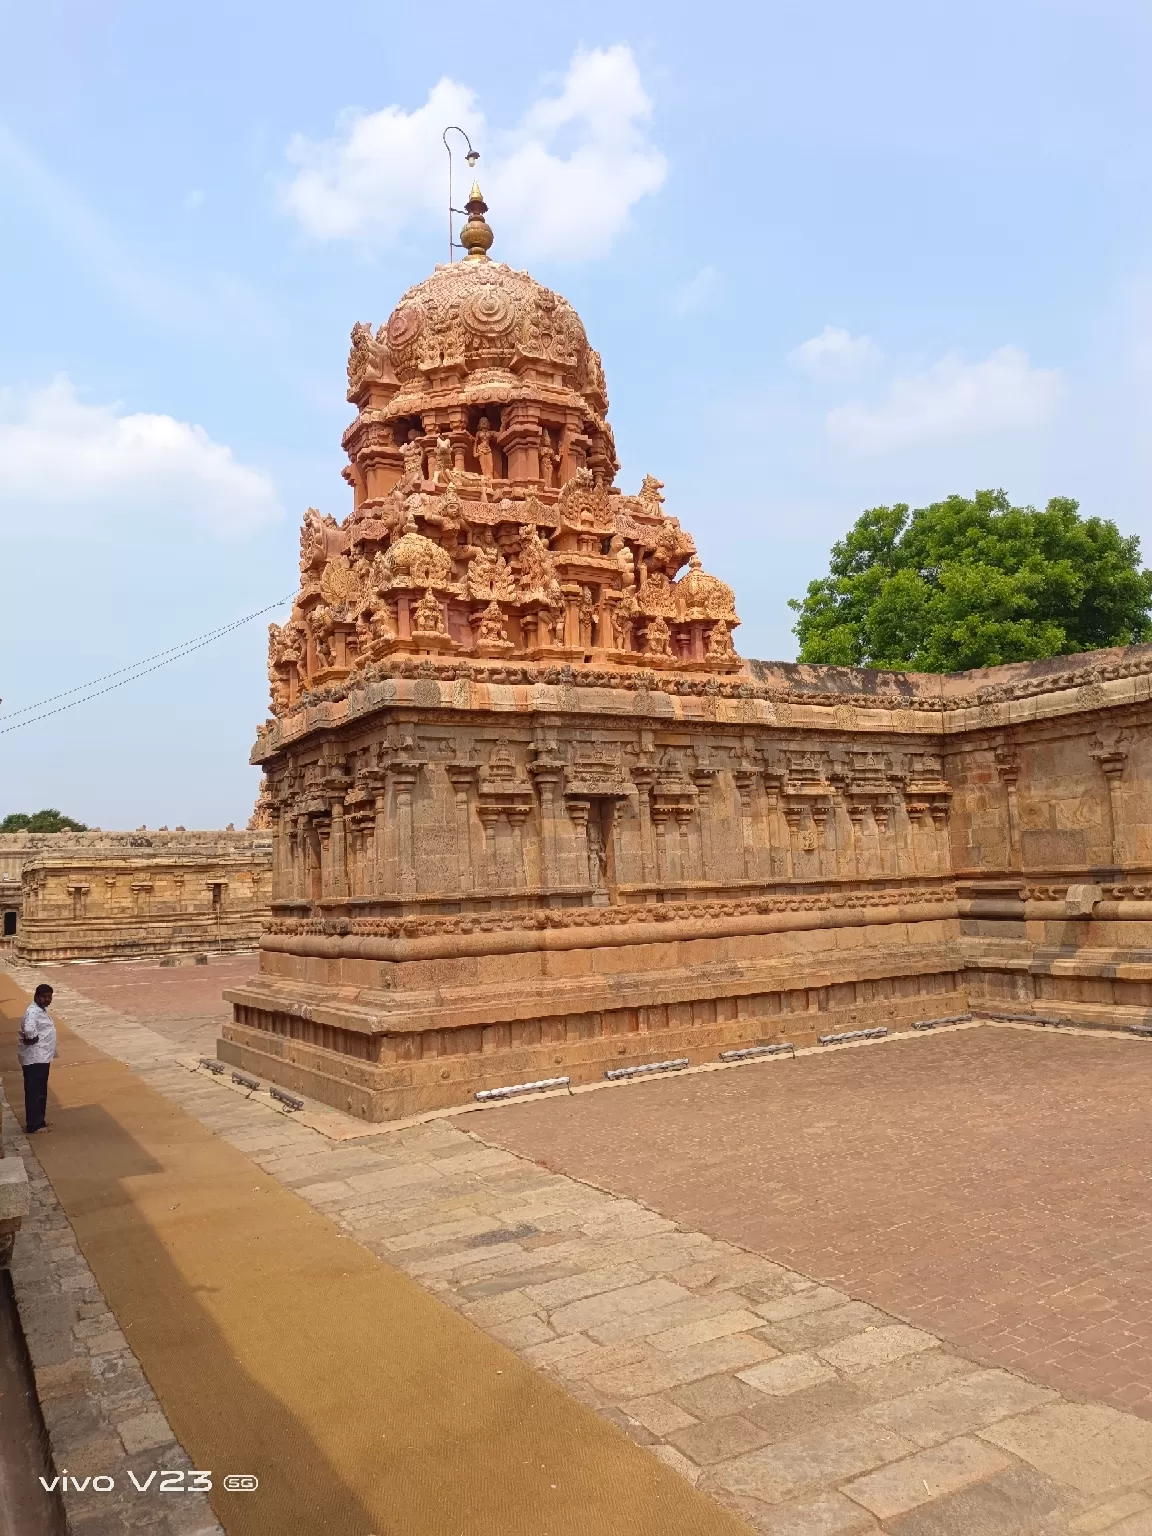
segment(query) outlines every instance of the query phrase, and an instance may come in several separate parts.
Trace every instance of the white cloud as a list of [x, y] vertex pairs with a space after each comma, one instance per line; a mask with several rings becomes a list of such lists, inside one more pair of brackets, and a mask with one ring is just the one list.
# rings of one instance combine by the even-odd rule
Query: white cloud
[[854, 336], [844, 328], [826, 325], [820, 334], [807, 340], [788, 353], [788, 361], [812, 376], [824, 378], [842, 378], [881, 358], [883, 354], [867, 335]]
[[[321, 142], [296, 134], [286, 153], [298, 170], [283, 194], [284, 203], [309, 233], [323, 239], [354, 239], [387, 247], [413, 229], [446, 228], [446, 159], [441, 137], [445, 124], [460, 124], [483, 154], [476, 172], [491, 208], [499, 255], [514, 263], [536, 257], [580, 259], [603, 254], [625, 225], [635, 203], [664, 184], [667, 161], [647, 136], [652, 107], [630, 48], [620, 45], [574, 54], [558, 94], [535, 101], [515, 130], [489, 130], [473, 89], [445, 77], [432, 88], [424, 105], [410, 112], [395, 104], [370, 113], [350, 110], [340, 116], [335, 137]], [[461, 207], [471, 174], [458, 156], [454, 202]]]
[[706, 307], [718, 286], [718, 274], [712, 266], [703, 266], [695, 276], [678, 290], [673, 301], [673, 307], [678, 315], [683, 316], [697, 312]]
[[981, 363], [965, 364], [957, 354], [948, 354], [924, 373], [893, 381], [885, 399], [875, 407], [853, 402], [830, 411], [825, 424], [830, 437], [846, 449], [861, 454], [881, 453], [923, 444], [1025, 431], [1043, 424], [1050, 418], [1064, 391], [1061, 371], [1031, 367], [1026, 353], [1015, 346], [1003, 346]]
[[40, 390], [2, 390], [0, 396], [0, 525], [8, 534], [74, 531], [113, 519], [145, 513], [159, 525], [181, 517], [224, 537], [244, 534], [279, 516], [281, 511], [270, 476], [236, 461], [228, 447], [212, 440], [202, 427], [157, 414], [120, 414], [115, 406], [89, 405], [80, 400], [66, 375]]

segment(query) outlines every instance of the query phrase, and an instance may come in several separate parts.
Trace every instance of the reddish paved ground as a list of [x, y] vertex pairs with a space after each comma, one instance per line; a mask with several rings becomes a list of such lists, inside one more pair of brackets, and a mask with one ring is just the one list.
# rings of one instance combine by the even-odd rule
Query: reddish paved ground
[[48, 983], [69, 985], [94, 1000], [149, 1025], [191, 1053], [214, 1053], [220, 1023], [232, 1017], [231, 1007], [221, 999], [223, 990], [241, 983], [258, 973], [258, 955], [250, 954], [233, 957], [210, 957], [207, 965], [184, 964], [162, 968], [155, 962], [111, 962], [98, 964], [43, 966], [38, 971]]
[[1148, 1170], [1152, 1116], [1152, 1042], [1062, 1035], [1031, 1029], [979, 1028], [710, 1074], [510, 1107], [483, 1117], [482, 1137], [569, 1174], [640, 1200], [686, 1225], [744, 1245], [940, 1333], [963, 1351], [1073, 1393], [1113, 1403], [1152, 1418], [1152, 1182]]

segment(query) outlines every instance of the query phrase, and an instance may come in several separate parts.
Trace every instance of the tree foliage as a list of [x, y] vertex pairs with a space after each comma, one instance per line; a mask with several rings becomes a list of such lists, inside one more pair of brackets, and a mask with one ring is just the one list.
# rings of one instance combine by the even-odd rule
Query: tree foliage
[[75, 831], [80, 832], [88, 830], [87, 825], [63, 814], [53, 807], [32, 813], [10, 813], [0, 823], [0, 834], [20, 831], [53, 833], [63, 831]]
[[977, 668], [1152, 639], [1152, 571], [1141, 568], [1139, 538], [1122, 536], [1113, 521], [1080, 515], [1076, 500], [1053, 497], [1043, 510], [1012, 506], [1003, 491], [979, 491], [970, 499], [956, 495], [912, 512], [906, 504], [868, 509], [832, 550], [829, 575], [810, 583], [804, 600], [793, 600], [800, 661], [934, 672]]

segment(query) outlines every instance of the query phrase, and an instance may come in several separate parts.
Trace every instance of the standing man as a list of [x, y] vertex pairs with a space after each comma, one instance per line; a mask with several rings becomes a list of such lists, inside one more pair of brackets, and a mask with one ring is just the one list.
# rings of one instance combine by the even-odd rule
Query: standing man
[[52, 1001], [53, 988], [41, 983], [35, 990], [33, 1003], [27, 1008], [23, 1017], [18, 1046], [18, 1057], [22, 1067], [24, 1082], [26, 1133], [30, 1135], [39, 1131], [50, 1129], [45, 1120], [48, 1081], [51, 1062], [57, 1054], [57, 1032], [47, 1010]]

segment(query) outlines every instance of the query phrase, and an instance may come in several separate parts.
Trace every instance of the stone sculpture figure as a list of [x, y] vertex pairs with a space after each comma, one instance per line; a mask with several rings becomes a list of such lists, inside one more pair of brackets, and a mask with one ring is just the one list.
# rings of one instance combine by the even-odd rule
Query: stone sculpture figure
[[590, 588], [583, 586], [580, 592], [578, 610], [580, 629], [580, 644], [590, 649], [595, 643], [595, 634], [598, 623], [598, 616]]
[[486, 479], [493, 479], [493, 458], [492, 441], [494, 436], [487, 417], [482, 415], [479, 420], [473, 441], [475, 455], [480, 465], [480, 473]]
[[418, 634], [443, 636], [447, 634], [447, 626], [441, 605], [434, 595], [431, 589], [427, 589], [415, 606], [413, 613], [413, 632]]
[[645, 654], [655, 657], [671, 657], [671, 651], [669, 626], [662, 616], [657, 616], [648, 623], [645, 632]]
[[409, 430], [408, 437], [401, 450], [403, 458], [404, 468], [403, 485], [409, 489], [418, 489], [423, 479], [424, 451], [418, 440], [418, 434], [414, 428]]
[[628, 589], [612, 611], [613, 634], [616, 650], [623, 652], [631, 651], [635, 621], [639, 611], [633, 592]]
[[547, 488], [552, 488], [554, 484], [557, 455], [552, 445], [551, 439], [547, 431], [542, 429], [539, 451], [540, 473], [541, 484]]

